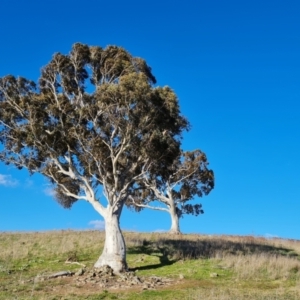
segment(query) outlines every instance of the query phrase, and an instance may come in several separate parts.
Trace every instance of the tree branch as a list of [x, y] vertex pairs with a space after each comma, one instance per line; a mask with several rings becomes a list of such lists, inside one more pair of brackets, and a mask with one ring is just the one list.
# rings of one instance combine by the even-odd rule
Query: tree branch
[[130, 197], [130, 199], [135, 206], [143, 208], [148, 208], [154, 210], [164, 211], [170, 213], [169, 209], [161, 207], [156, 206], [152, 206], [144, 204], [140, 204], [136, 203], [133, 197], [132, 196], [128, 196]]

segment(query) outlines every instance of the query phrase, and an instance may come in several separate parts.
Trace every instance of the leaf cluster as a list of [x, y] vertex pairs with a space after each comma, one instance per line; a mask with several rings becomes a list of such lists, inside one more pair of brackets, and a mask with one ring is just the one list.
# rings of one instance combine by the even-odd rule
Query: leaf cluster
[[201, 204], [194, 204], [186, 203], [198, 197], [201, 197], [209, 194], [214, 187], [214, 174], [212, 170], [208, 168], [209, 163], [205, 154], [200, 150], [190, 151], [182, 152], [174, 159], [172, 163], [165, 168], [157, 169], [154, 173], [149, 173], [144, 176], [139, 189], [137, 189], [127, 202], [128, 206], [138, 211], [146, 207], [151, 208], [150, 203], [156, 200], [161, 201], [169, 210], [172, 205], [176, 206], [177, 217], [181, 217], [186, 214], [198, 215], [204, 213]]
[[0, 160], [8, 164], [13, 164], [20, 168], [25, 167], [32, 173], [37, 172], [49, 178], [54, 185], [58, 202], [69, 209], [76, 200], [95, 198], [96, 187], [102, 184], [106, 197], [111, 201], [123, 201], [136, 188], [135, 179], [146, 170], [157, 170], [168, 167], [179, 154], [181, 133], [189, 127], [188, 121], [181, 115], [176, 94], [168, 87], [155, 87], [156, 80], [152, 73], [151, 69], [143, 59], [135, 57], [121, 47], [109, 46], [105, 49], [77, 43], [73, 45], [71, 52], [66, 55], [59, 53], [54, 54], [51, 61], [41, 70], [41, 77], [37, 83], [21, 77], [7, 76], [0, 78], [0, 143], [4, 146], [0, 153]]

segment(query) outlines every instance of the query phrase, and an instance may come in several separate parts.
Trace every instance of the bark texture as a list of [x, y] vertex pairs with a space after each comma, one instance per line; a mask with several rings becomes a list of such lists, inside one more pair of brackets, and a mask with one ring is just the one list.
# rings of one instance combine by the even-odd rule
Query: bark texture
[[171, 227], [169, 231], [170, 234], [181, 234], [180, 228], [179, 225], [179, 217], [177, 213], [176, 206], [172, 201], [169, 202], [171, 202], [169, 207], [169, 211], [171, 218]]
[[112, 212], [109, 209], [105, 217], [105, 242], [103, 251], [101, 255], [93, 267], [99, 268], [106, 265], [110, 266], [114, 271], [115, 273], [119, 273], [127, 271], [126, 256], [126, 248], [124, 238], [119, 224], [120, 212]]

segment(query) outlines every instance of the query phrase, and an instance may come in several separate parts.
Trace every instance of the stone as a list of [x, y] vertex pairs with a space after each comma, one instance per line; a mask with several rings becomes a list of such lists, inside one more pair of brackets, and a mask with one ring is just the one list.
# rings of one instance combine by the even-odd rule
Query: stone
[[85, 272], [84, 268], [80, 268], [75, 274], [77, 276], [82, 276], [84, 273]]

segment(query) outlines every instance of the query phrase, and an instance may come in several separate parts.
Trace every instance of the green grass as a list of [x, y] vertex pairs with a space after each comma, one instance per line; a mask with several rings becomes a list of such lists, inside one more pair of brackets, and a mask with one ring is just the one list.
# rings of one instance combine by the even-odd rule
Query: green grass
[[38, 276], [50, 274], [63, 270], [78, 271], [79, 265], [65, 263], [69, 258], [91, 268], [101, 252], [104, 240], [104, 232], [90, 231], [58, 231], [56, 232], [30, 233], [0, 233], [0, 300], [19, 299], [76, 299], [188, 299], [227, 300], [231, 299], [248, 300], [292, 300], [300, 299], [300, 241], [296, 241], [276, 239], [266, 239], [259, 237], [212, 236], [194, 235], [170, 236], [166, 234], [125, 233], [125, 238], [127, 245], [127, 261], [130, 269], [143, 279], [152, 276], [164, 277], [172, 281], [167, 285], [158, 287], [154, 290], [144, 290], [142, 286], [137, 286], [123, 290], [113, 289], [105, 289], [95, 286], [77, 286], [72, 278], [60, 278], [43, 281], [37, 281]]

